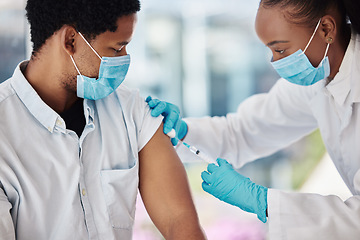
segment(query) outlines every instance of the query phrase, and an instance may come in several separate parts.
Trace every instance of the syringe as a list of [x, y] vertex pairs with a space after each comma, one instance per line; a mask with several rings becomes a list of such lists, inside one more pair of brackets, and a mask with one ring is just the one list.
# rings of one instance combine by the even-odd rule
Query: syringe
[[176, 138], [179, 142], [185, 146], [193, 153], [199, 157], [203, 160], [209, 163], [213, 163], [217, 164], [218, 163], [211, 158], [202, 152], [194, 146], [192, 146], [188, 144], [177, 138], [176, 137], [176, 133], [174, 129], [172, 129], [167, 135], [171, 138]]

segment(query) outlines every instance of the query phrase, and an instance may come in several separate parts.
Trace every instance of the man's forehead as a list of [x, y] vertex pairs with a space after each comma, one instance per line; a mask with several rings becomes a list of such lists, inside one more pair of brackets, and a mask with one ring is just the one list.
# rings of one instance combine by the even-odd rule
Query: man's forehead
[[115, 32], [109, 31], [107, 31], [96, 36], [94, 40], [103, 42], [104, 41], [109, 41], [113, 43], [114, 44], [121, 46], [128, 44], [131, 40], [133, 36], [135, 28], [137, 21], [137, 15], [135, 14], [130, 14], [132, 15], [128, 15], [120, 17], [117, 21], [117, 28]]

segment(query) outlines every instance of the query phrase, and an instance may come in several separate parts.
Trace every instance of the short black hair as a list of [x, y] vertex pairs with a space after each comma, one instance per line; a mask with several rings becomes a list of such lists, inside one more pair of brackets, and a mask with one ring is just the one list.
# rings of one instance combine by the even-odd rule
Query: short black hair
[[342, 0], [260, 0], [260, 5], [266, 8], [277, 7], [284, 8], [288, 8], [292, 9], [286, 13], [293, 23], [303, 24], [309, 27], [314, 27], [317, 23], [321, 17], [323, 17], [326, 13], [326, 11], [332, 8], [337, 9], [341, 15], [342, 19], [342, 25], [346, 23], [346, 11]]
[[344, 0], [344, 2], [347, 14], [351, 22], [351, 24], [354, 30], [359, 34], [360, 34], [360, 13], [359, 15], [360, 9], [360, 1], [358, 0]]
[[135, 13], [140, 11], [140, 4], [139, 0], [28, 0], [26, 7], [26, 15], [30, 25], [31, 40], [33, 44], [33, 55], [39, 51], [41, 47], [45, 44], [46, 40], [65, 25], [73, 26], [76, 30], [82, 33], [86, 38], [91, 39], [95, 38], [98, 35], [107, 31], [115, 32], [117, 29], [117, 23], [118, 18]]

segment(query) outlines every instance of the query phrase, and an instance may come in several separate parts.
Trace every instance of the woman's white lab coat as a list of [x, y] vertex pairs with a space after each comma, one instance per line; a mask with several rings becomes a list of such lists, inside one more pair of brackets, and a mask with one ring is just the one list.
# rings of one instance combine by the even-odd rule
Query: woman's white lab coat
[[[188, 123], [189, 129], [185, 141], [196, 146], [214, 158], [221, 157], [226, 159], [236, 167], [240, 167], [247, 162], [274, 153], [319, 128], [327, 150], [341, 176], [353, 195], [344, 202], [337, 196], [322, 196], [317, 194], [289, 193], [269, 188], [268, 196], [269, 234], [270, 239], [327, 239], [360, 239], [360, 70], [360, 35], [353, 35], [348, 47], [339, 71], [333, 80], [327, 86], [325, 79], [311, 86], [298, 86], [281, 79], [276, 83], [269, 93], [256, 95], [244, 101], [239, 107], [236, 113], [229, 114], [225, 117], [221, 117], [194, 119], [184, 119]], [[179, 147], [178, 151], [184, 162], [195, 157]]]

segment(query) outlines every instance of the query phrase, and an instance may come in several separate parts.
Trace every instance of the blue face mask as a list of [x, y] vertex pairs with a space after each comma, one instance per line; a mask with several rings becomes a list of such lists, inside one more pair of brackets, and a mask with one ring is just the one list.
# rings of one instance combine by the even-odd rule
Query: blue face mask
[[72, 61], [75, 67], [79, 74], [77, 77], [77, 96], [81, 98], [96, 100], [101, 99], [106, 97], [116, 90], [124, 80], [128, 71], [130, 63], [130, 55], [121, 56], [117, 57], [101, 57], [86, 40], [80, 32], [79, 34], [85, 41], [95, 54], [100, 58], [101, 62], [99, 70], [99, 75], [98, 79], [85, 76], [81, 75], [81, 74], [72, 56], [70, 55]]
[[313, 84], [329, 76], [330, 74], [330, 67], [328, 57], [326, 56], [329, 48], [330, 43], [327, 46], [324, 56], [322, 60], [317, 68], [313, 67], [305, 54], [305, 52], [310, 44], [320, 24], [321, 18], [316, 27], [314, 32], [309, 41], [303, 52], [301, 49], [294, 53], [284, 58], [274, 62], [271, 64], [281, 77], [287, 80], [292, 83], [304, 86], [308, 86]]

